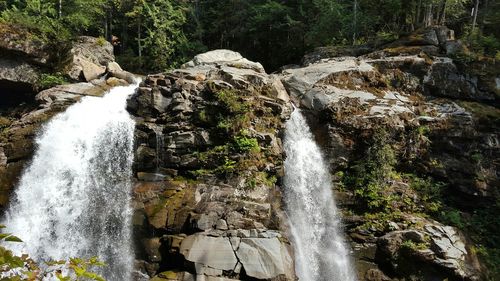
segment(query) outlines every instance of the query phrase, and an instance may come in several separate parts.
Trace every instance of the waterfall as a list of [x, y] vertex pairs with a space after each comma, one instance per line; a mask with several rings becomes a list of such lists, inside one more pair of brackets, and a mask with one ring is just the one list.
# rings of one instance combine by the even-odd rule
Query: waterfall
[[285, 170], [284, 184], [285, 188], [285, 200], [286, 210], [289, 220], [291, 236], [295, 251], [296, 271], [300, 281], [355, 281], [356, 277], [350, 261], [348, 249], [342, 235], [340, 218], [333, 199], [331, 180], [328, 167], [323, 158], [320, 149], [314, 140], [306, 121], [299, 110], [295, 110], [286, 124], [286, 130], [284, 142], [286, 157], [284, 164]]
[[99, 272], [108, 280], [113, 281], [131, 280], [134, 257], [131, 238], [131, 185], [134, 131], [135, 124], [125, 109], [127, 97], [135, 91], [136, 85], [112, 88], [104, 97], [83, 97], [81, 101], [71, 106], [64, 112], [59, 114], [44, 126], [36, 139], [37, 148], [33, 160], [23, 173], [3, 222], [7, 227], [6, 231], [19, 237], [25, 242], [18, 245], [8, 244], [16, 253], [28, 253], [34, 260], [41, 262], [52, 260], [66, 260], [71, 257], [89, 258], [95, 256], [108, 265]]

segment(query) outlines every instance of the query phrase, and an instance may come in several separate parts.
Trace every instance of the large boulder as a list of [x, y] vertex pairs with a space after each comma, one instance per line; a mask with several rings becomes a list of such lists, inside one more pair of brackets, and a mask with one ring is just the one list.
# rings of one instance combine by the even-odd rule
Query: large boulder
[[44, 66], [51, 64], [55, 58], [54, 57], [54, 50], [51, 50], [47, 43], [33, 35], [29, 31], [19, 27], [2, 23], [0, 23], [0, 53], [2, 57], [19, 57], [29, 62], [37, 65]]
[[40, 77], [40, 69], [36, 66], [20, 60], [14, 60], [0, 57], [0, 86], [2, 102], [2, 106], [13, 106], [29, 100], [33, 98], [34, 85], [36, 85]]
[[106, 67], [109, 63], [114, 61], [113, 47], [111, 43], [107, 42], [105, 39], [86, 36], [80, 36], [73, 44], [71, 51], [70, 49], [71, 62], [66, 68], [67, 75], [73, 79], [79, 81], [81, 80], [86, 81], [90, 81], [99, 77], [106, 72]]
[[278, 238], [237, 238], [236, 242], [238, 245], [236, 252], [238, 259], [242, 264], [247, 275], [259, 279], [270, 279], [281, 275], [293, 278], [294, 265], [292, 257], [288, 246], [279, 241]]
[[259, 63], [253, 62], [248, 60], [242, 56], [238, 52], [230, 51], [232, 50], [219, 49], [200, 54], [195, 56], [193, 60], [190, 61], [183, 65], [184, 68], [190, 67], [208, 65], [225, 65], [232, 66], [238, 68], [248, 68], [261, 73], [265, 73], [263, 66]]
[[[189, 261], [206, 266], [219, 271], [217, 275], [222, 275], [222, 270], [230, 271], [235, 269], [238, 262], [229, 238], [225, 237], [213, 237], [202, 235], [192, 235], [184, 239], [180, 247], [180, 253]], [[197, 273], [201, 275], [205, 273], [197, 271]], [[200, 268], [200, 270], [206, 270]]]

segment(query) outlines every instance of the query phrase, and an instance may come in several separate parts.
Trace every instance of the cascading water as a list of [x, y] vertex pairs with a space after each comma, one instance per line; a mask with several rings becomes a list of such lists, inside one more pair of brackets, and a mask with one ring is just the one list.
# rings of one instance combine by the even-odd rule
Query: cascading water
[[299, 110], [295, 110], [286, 124], [286, 130], [284, 142], [286, 157], [284, 164], [285, 168], [285, 175], [284, 179], [286, 212], [288, 216], [295, 253], [296, 271], [300, 281], [353, 281], [357, 279], [352, 267], [348, 250], [341, 232], [341, 225], [338, 212], [336, 208], [331, 188], [331, 180], [328, 167], [323, 158], [320, 149], [314, 140], [306, 121]]
[[134, 131], [135, 124], [125, 109], [127, 97], [135, 91], [136, 85], [124, 87], [114, 87], [103, 97], [86, 97], [52, 119], [43, 129], [36, 140], [37, 148], [34, 158], [23, 174], [3, 223], [8, 227], [7, 231], [16, 235], [24, 241], [14, 248], [15, 252], [26, 253], [39, 262], [50, 260], [65, 260], [71, 257], [81, 257], [88, 258], [97, 256], [108, 265], [100, 272], [107, 280], [116, 281], [130, 280], [134, 258], [131, 237], [131, 184]]

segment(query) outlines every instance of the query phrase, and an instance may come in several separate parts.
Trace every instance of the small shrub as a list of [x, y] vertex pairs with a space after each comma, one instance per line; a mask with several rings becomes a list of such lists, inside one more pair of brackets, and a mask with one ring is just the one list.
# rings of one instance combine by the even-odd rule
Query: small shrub
[[459, 211], [455, 209], [447, 209], [440, 212], [440, 218], [444, 223], [449, 224], [455, 226], [459, 228], [464, 228], [465, 225], [462, 219], [460, 211]]
[[240, 114], [246, 112], [244, 111], [248, 111], [248, 107], [246, 103], [240, 99], [237, 92], [233, 90], [224, 89], [219, 91], [215, 94], [215, 96], [217, 100], [229, 113], [234, 114]]
[[40, 89], [45, 89], [53, 87], [57, 85], [65, 84], [69, 82], [67, 80], [62, 74], [58, 73], [54, 73], [56, 74], [42, 74], [39, 79], [37, 83], [37, 87]]
[[223, 164], [215, 169], [214, 172], [220, 175], [226, 175], [230, 174], [234, 172], [236, 168], [236, 161], [230, 159], [226, 156]]
[[430, 177], [424, 178], [419, 177], [414, 174], [405, 174], [404, 176], [410, 187], [418, 193], [420, 202], [424, 207], [423, 211], [429, 213], [434, 214], [440, 210], [442, 205], [441, 199], [442, 197], [442, 193], [445, 187], [444, 183], [440, 182], [433, 181]]
[[401, 247], [404, 251], [404, 249], [414, 251], [427, 249], [427, 245], [424, 243], [417, 243], [411, 240], [405, 240], [401, 245]]
[[104, 37], [101, 36], [97, 38], [96, 43], [97, 45], [101, 46], [101, 47], [105, 45], [107, 41]]
[[[59, 280], [63, 281], [76, 280], [85, 280], [106, 281], [103, 277], [98, 274], [90, 271], [94, 267], [101, 267], [106, 265], [95, 257], [88, 259], [74, 258], [70, 258], [69, 261], [50, 261], [46, 262], [50, 267], [45, 270], [41, 270], [39, 265], [35, 262], [27, 255], [17, 256], [11, 251], [0, 245], [0, 272], [2, 272], [2, 280], [42, 280], [42, 278], [50, 276], [55, 277]], [[6, 233], [0, 233], [0, 242], [22, 242], [22, 240], [12, 234]], [[69, 268], [70, 273], [75, 275], [76, 279], [62, 274], [61, 268], [65, 267]], [[6, 227], [4, 225], [0, 225], [0, 230]]]
[[259, 144], [257, 140], [257, 139], [244, 136], [239, 135], [241, 136], [236, 136], [234, 139], [234, 149], [239, 152], [259, 152], [260, 150]]

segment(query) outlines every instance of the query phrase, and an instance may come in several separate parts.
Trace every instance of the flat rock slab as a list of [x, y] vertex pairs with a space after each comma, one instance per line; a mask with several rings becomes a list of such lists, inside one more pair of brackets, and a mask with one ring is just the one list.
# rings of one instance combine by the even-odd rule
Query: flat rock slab
[[242, 238], [236, 253], [245, 270], [246, 275], [260, 279], [268, 279], [273, 278], [279, 275], [285, 275], [293, 265], [292, 259], [288, 251], [277, 238], [272, 238], [268, 239], [262, 238]]
[[189, 261], [206, 265], [214, 269], [227, 270], [233, 270], [238, 262], [228, 237], [213, 237], [202, 235], [191, 235], [183, 240], [180, 249], [180, 253]]

